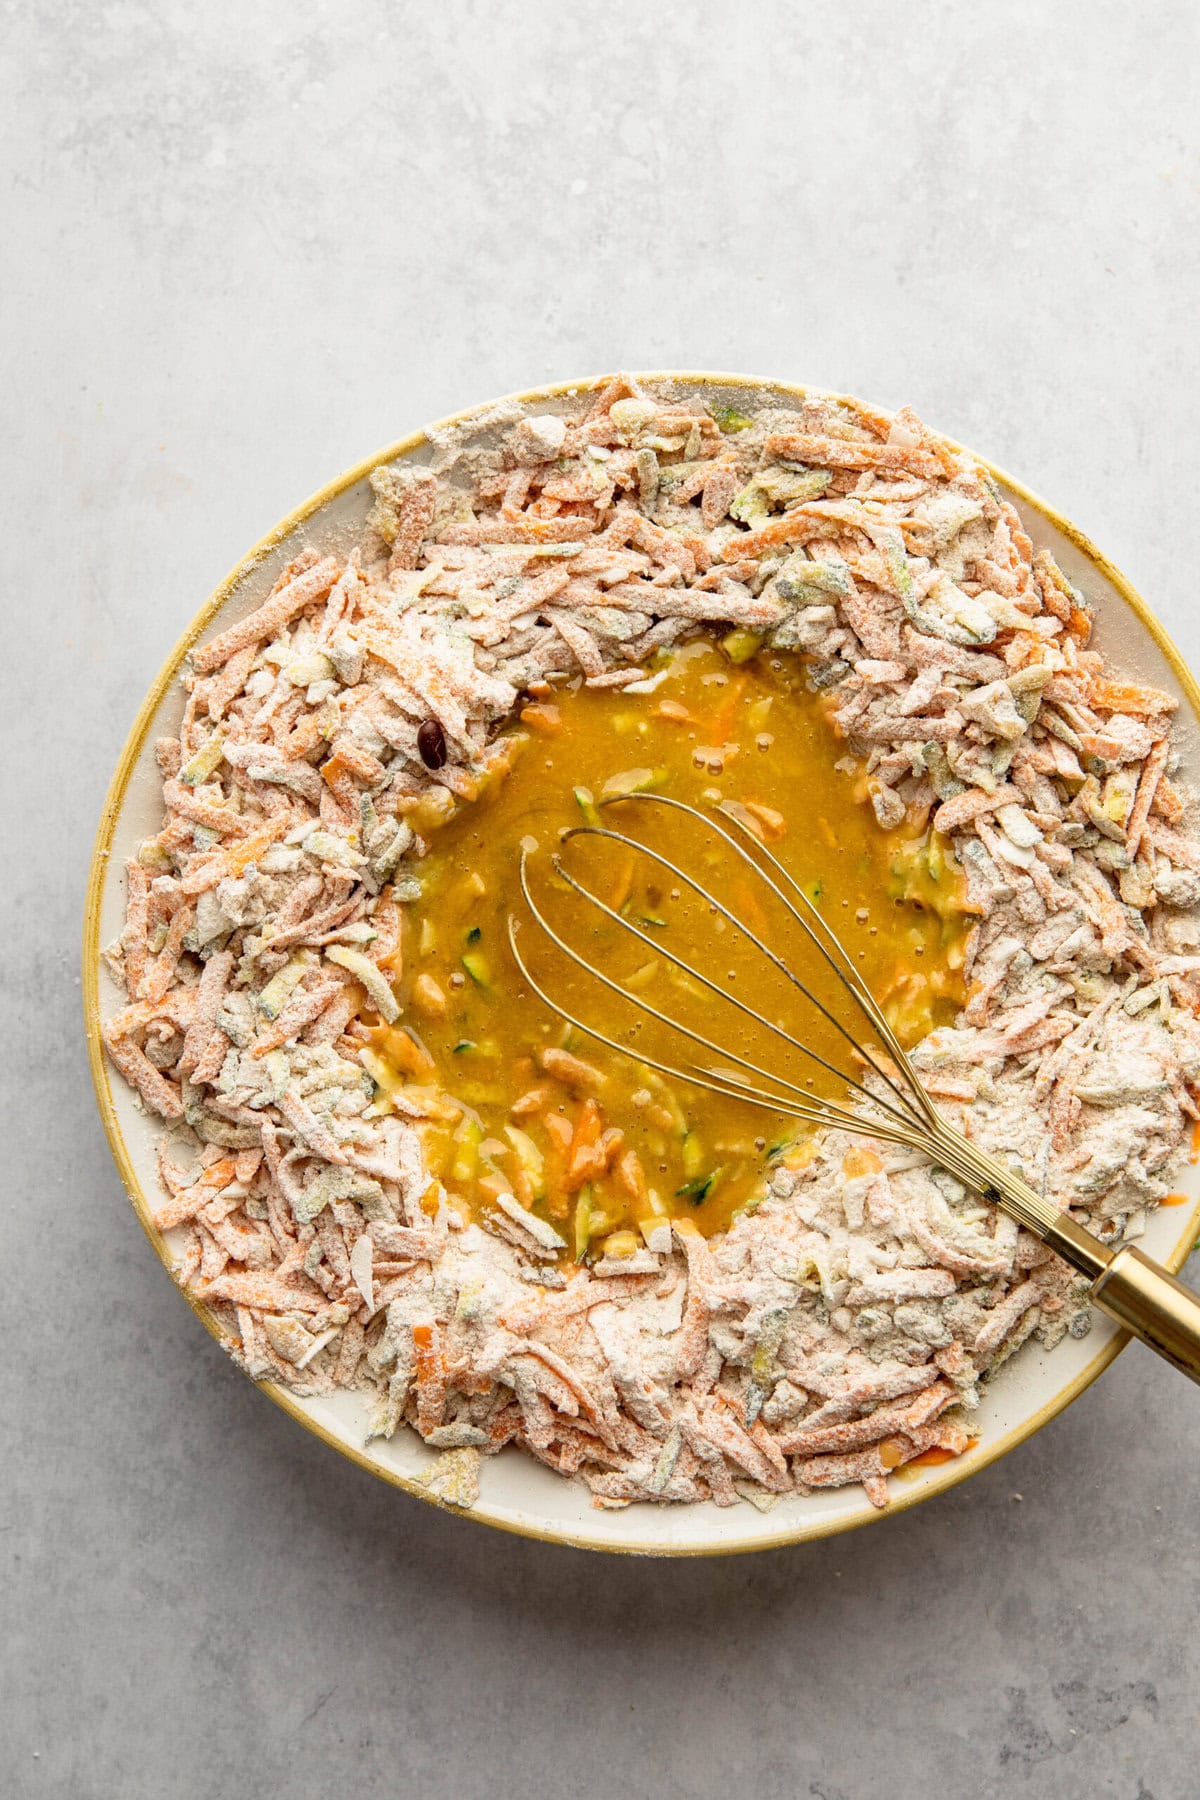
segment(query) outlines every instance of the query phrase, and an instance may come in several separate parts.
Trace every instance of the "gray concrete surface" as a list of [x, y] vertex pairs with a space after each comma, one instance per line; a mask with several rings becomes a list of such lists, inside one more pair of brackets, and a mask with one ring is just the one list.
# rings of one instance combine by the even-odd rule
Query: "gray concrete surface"
[[880, 1800], [925, 1795], [1184, 1800], [1195, 1794], [1197, 1395], [1136, 1351], [1040, 1438], [944, 1501], [839, 1542], [733, 1562], [627, 1564], [504, 1538], [423, 1508], [346, 1466], [263, 1401], [211, 1345], [159, 1271], [124, 1201], [93, 1111], [79, 1025], [77, 947], [85, 864], [100, 798], [136, 702], [183, 623], [227, 566], [286, 508], [351, 461], [424, 419], [531, 382], [622, 365], [750, 369], [908, 401], [1057, 500], [1134, 576], [1191, 654], [1200, 656], [1195, 593], [1198, 214], [1197, 23], [1192, 5], [875, 4], [508, 0], [477, 4], [12, 0], [2, 8], [5, 719], [3, 1358], [0, 1793], [88, 1800], [651, 1795]]

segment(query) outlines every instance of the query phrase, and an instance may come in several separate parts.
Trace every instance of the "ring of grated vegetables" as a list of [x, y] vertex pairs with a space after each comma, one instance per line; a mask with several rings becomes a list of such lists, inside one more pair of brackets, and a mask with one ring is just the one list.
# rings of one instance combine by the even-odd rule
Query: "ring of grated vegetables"
[[[563, 678], [636, 686], [647, 658], [715, 622], [804, 656], [850, 746], [863, 755], [880, 824], [895, 826], [923, 805], [954, 846], [981, 920], [967, 956], [973, 985], [961, 1023], [926, 1039], [920, 1061], [946, 1106], [971, 1108], [983, 1135], [1043, 1165], [1050, 1185], [1109, 1236], [1136, 1230], [1179, 1158], [1196, 1067], [1194, 910], [1200, 860], [1170, 759], [1171, 695], [1115, 680], [1087, 649], [1088, 609], [978, 467], [914, 420], [824, 398], [722, 417], [696, 400], [668, 401], [619, 377], [587, 406], [513, 420], [499, 453], [446, 437], [438, 473], [379, 470], [373, 532], [349, 560], [308, 554], [291, 566], [264, 607], [195, 653], [181, 740], [160, 750], [167, 823], [130, 867], [128, 924], [110, 960], [129, 998], [104, 1031], [111, 1059], [194, 1154], [164, 1156], [163, 1228], [181, 1232], [179, 1277], [223, 1313], [230, 1347], [249, 1368], [311, 1393], [353, 1382], [377, 1393], [379, 1430], [407, 1421], [444, 1454], [431, 1486], [459, 1504], [471, 1500], [481, 1456], [513, 1440], [566, 1474], [581, 1472], [599, 1503], [774, 1497], [860, 1479], [878, 1506], [898, 1465], [964, 1448], [978, 1382], [1034, 1330], [1046, 1341], [1085, 1316], [1063, 1270], [943, 1182], [828, 1138], [772, 1170], [769, 1200], [708, 1246], [684, 1222], [637, 1272], [590, 1270], [553, 1285], [534, 1212], [513, 1199], [505, 1237], [459, 1217], [425, 1167], [410, 1105], [365, 1074], [358, 1020], [369, 1001], [386, 1023], [406, 872], [438, 819], [497, 763], [496, 727], [522, 688]], [[442, 732], [443, 762], [427, 755], [430, 722]], [[789, 1275], [759, 1264], [785, 1249]]]

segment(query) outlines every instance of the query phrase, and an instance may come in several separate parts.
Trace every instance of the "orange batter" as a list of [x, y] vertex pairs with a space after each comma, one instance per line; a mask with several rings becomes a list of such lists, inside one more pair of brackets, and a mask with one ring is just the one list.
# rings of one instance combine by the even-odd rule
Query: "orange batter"
[[[874, 820], [862, 767], [838, 760], [823, 702], [805, 686], [803, 663], [789, 656], [734, 658], [753, 647], [735, 632], [722, 648], [704, 638], [673, 652], [652, 694], [562, 689], [522, 709], [507, 779], [439, 827], [418, 870], [423, 895], [406, 913], [397, 1023], [373, 1034], [388, 1086], [408, 1079], [444, 1090], [463, 1110], [423, 1127], [430, 1165], [467, 1209], [488, 1211], [503, 1191], [555, 1225], [577, 1258], [632, 1248], [640, 1223], [665, 1214], [690, 1217], [705, 1234], [724, 1229], [761, 1185], [765, 1153], [797, 1130], [788, 1118], [658, 1075], [635, 1059], [637, 1050], [678, 1061], [679, 1050], [524, 925], [519, 942], [536, 975], [568, 1010], [631, 1046], [625, 1057], [566, 1027], [523, 982], [508, 945], [508, 919], [520, 906], [517, 869], [521, 840], [536, 840], [533, 882], [557, 928], [623, 984], [772, 1069], [806, 1082], [813, 1071], [692, 985], [650, 947], [607, 922], [553, 879], [548, 858], [569, 826], [592, 822], [636, 835], [685, 864], [771, 942], [802, 956], [805, 946], [794, 930], [785, 944], [758, 888], [727, 854], [708, 867], [702, 841], [663, 806], [597, 806], [607, 793], [646, 788], [710, 809], [721, 799], [768, 843], [829, 919], [906, 1043], [951, 1020], [960, 1004], [964, 909], [958, 873], [928, 829], [883, 832]], [[561, 847], [567, 864], [647, 939], [670, 943], [773, 1018], [794, 1021], [786, 990], [752, 947], [660, 868], [624, 848], [579, 838]], [[819, 1050], [837, 1047], [818, 1032], [807, 1037]], [[816, 1091], [832, 1091], [817, 1071]]]

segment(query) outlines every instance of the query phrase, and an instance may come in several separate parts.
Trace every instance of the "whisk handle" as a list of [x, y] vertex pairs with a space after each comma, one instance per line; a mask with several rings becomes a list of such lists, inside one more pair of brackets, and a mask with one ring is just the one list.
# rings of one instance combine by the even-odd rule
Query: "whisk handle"
[[1134, 1246], [1125, 1245], [1113, 1251], [1084, 1226], [1062, 1211], [1046, 1217], [1047, 1201], [1015, 1174], [984, 1158], [973, 1147], [968, 1154], [975, 1160], [977, 1183], [981, 1192], [1000, 1203], [1089, 1281], [1092, 1302], [1193, 1381], [1200, 1383], [1200, 1297]]
[[1192, 1380], [1200, 1383], [1200, 1298], [1133, 1245], [1124, 1246], [1116, 1252], [1092, 1286], [1092, 1298], [1100, 1308]]

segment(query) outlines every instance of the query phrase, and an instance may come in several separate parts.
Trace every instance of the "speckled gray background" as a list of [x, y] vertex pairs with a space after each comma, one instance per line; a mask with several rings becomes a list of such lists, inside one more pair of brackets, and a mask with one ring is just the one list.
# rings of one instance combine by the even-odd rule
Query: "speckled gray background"
[[1197, 15], [1189, 0], [1144, 6], [936, 1], [925, 5], [533, 0], [469, 4], [25, 0], [0, 7], [3, 105], [5, 643], [4, 1124], [0, 1716], [0, 1792], [17, 1800], [323, 1800], [329, 1795], [709, 1797], [894, 1800], [923, 1795], [1186, 1800], [1200, 1792], [1195, 1746], [1198, 1394], [1135, 1350], [1041, 1437], [943, 1501], [838, 1542], [732, 1562], [624, 1563], [509, 1539], [428, 1510], [345, 1465], [262, 1400], [211, 1344], [161, 1274], [123, 1198], [92, 1108], [79, 1021], [76, 941], [95, 813], [131, 715], [162, 657], [207, 590], [268, 524], [339, 469], [424, 419], [526, 384], [620, 365], [747, 369], [908, 401], [1049, 495], [1109, 549], [1199, 659], [1195, 593], [1198, 219]]

